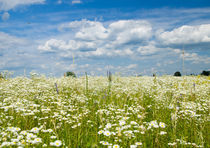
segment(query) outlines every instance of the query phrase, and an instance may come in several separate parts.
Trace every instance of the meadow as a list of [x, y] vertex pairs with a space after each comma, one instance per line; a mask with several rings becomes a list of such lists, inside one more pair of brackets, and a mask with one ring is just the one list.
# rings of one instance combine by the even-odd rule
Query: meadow
[[53, 78], [47, 78], [43, 76], [35, 77], [30, 78], [20, 77], [0, 80], [0, 147], [43, 147], [94, 148], [136, 148], [140, 147], [145, 148], [160, 148], [171, 147], [175, 148], [202, 147], [206, 148], [210, 147], [210, 123], [209, 109], [210, 93], [210, 77], [191, 76], [175, 77], [171, 76], [153, 77], [128, 77], [112, 76], [111, 78], [103, 77], [94, 77], [86, 76], [78, 78], [69, 77]]

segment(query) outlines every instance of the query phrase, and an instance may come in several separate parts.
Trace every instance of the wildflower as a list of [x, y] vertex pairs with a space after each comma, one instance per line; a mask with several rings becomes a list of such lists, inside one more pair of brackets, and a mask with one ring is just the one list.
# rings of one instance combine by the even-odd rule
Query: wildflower
[[176, 142], [172, 142], [174, 143], [168, 143], [169, 146], [173, 146], [176, 145]]
[[32, 134], [33, 133], [27, 133], [27, 139], [31, 140], [29, 139], [34, 138], [37, 136]]
[[23, 135], [27, 135], [27, 132], [25, 131], [21, 131], [20, 134]]
[[119, 123], [120, 126], [122, 126], [126, 124], [127, 123], [123, 120], [120, 120]]
[[142, 142], [137, 142], [134, 144], [138, 146], [142, 145]]
[[135, 121], [131, 121], [130, 124], [132, 125], [136, 125], [137, 123]]
[[105, 141], [101, 144], [105, 145], [109, 145], [109, 143]]
[[17, 132], [21, 130], [20, 128], [16, 127], [8, 127], [7, 130], [13, 132]]
[[16, 131], [17, 132], [21, 130], [20, 128], [16, 127], [15, 126], [14, 131]]
[[39, 131], [39, 128], [35, 127], [32, 129], [31, 128], [31, 132], [36, 133], [40, 132]]
[[98, 132], [99, 135], [103, 133], [105, 131], [101, 130]]
[[104, 131], [104, 135], [106, 136], [110, 136], [111, 134], [112, 133], [108, 131]]
[[22, 140], [24, 136], [22, 135], [20, 135], [16, 138], [20, 140], [21, 138]]
[[191, 117], [195, 117], [196, 115], [196, 113], [192, 111], [191, 112]]
[[145, 134], [144, 130], [143, 132], [142, 130], [141, 134]]
[[130, 148], [137, 148], [137, 145], [130, 145]]
[[1, 145], [1, 147], [8, 146], [10, 146], [10, 142], [3, 142]]
[[142, 116], [138, 114], [137, 117], [138, 118], [142, 118]]
[[123, 120], [125, 120], [129, 119], [129, 117], [123, 117]]
[[42, 141], [42, 139], [40, 138], [35, 138], [34, 141], [34, 143], [41, 143]]
[[161, 128], [165, 128], [165, 123], [161, 122], [160, 121], [159, 125]]
[[120, 148], [120, 146], [115, 144], [114, 146], [113, 144], [113, 148]]
[[164, 131], [162, 131], [161, 130], [160, 135], [164, 135], [168, 133]]
[[62, 142], [59, 140], [54, 141], [56, 142], [50, 142], [51, 147], [52, 146], [54, 146], [58, 147], [62, 145]]
[[10, 142], [11, 145], [16, 145], [18, 143], [15, 141]]
[[49, 137], [52, 139], [56, 139], [58, 137], [54, 136]]
[[109, 123], [107, 123], [106, 128], [108, 129], [112, 127], [113, 126]]
[[159, 127], [157, 121], [151, 121], [150, 124], [151, 127], [158, 128]]

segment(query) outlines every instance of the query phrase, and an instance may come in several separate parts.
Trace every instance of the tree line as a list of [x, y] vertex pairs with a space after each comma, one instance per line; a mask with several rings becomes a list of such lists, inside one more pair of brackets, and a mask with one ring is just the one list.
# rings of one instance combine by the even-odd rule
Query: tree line
[[[68, 71], [64, 73], [64, 77], [77, 77], [75, 73], [72, 71]], [[200, 75], [205, 76], [210, 76], [210, 71], [207, 71], [203, 70], [201, 74], [200, 72]], [[173, 76], [177, 76], [178, 77], [182, 76], [182, 75], [180, 71], [176, 71]], [[0, 72], [0, 79], [4, 79], [8, 77], [4, 74]], [[189, 74], [192, 75], [196, 75], [194, 74]], [[155, 76], [155, 74], [152, 75]]]

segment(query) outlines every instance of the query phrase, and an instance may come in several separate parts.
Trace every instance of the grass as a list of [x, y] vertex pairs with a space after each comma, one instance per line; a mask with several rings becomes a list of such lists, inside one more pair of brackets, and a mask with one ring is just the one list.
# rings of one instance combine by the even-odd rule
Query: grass
[[181, 147], [185, 148], [190, 147], [209, 147], [209, 121], [210, 77], [172, 77], [168, 76], [158, 77], [123, 77], [113, 76], [108, 79], [105, 77], [88, 77], [86, 73], [86, 77], [76, 78], [67, 77], [57, 78], [33, 77], [32, 79], [20, 77], [4, 80], [0, 80], [0, 147], [67, 147], [71, 148], [88, 147], [142, 147], [146, 148], [151, 147]]

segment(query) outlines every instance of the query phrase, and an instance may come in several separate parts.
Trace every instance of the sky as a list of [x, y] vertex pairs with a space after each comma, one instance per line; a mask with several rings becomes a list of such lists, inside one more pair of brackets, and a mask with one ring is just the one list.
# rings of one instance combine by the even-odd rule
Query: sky
[[0, 72], [7, 70], [13, 72], [15, 76], [30, 75], [31, 72], [52, 76], [61, 77], [66, 71], [74, 71], [78, 76], [82, 76], [86, 72], [90, 75], [106, 75], [108, 69], [114, 74], [118, 74], [123, 76], [150, 75], [154, 73], [158, 75], [173, 75], [177, 70], [184, 74], [199, 74], [204, 70], [210, 70], [210, 0], [0, 0]]

